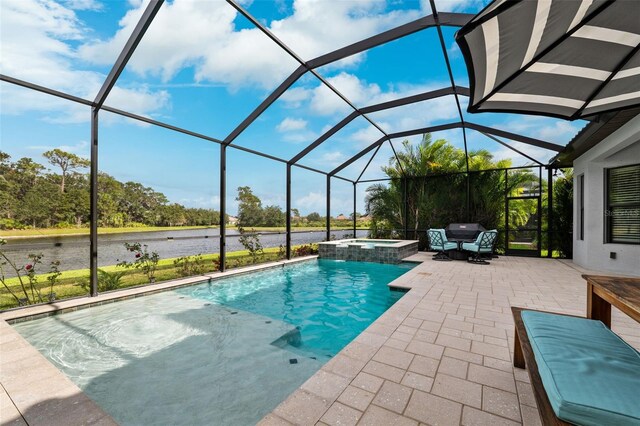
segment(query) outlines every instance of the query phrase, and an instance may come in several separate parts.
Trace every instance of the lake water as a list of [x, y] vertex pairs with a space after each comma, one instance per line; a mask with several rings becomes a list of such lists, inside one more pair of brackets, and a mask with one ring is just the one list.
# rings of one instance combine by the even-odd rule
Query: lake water
[[[131, 255], [124, 247], [125, 242], [147, 244], [149, 251], [156, 251], [161, 258], [172, 258], [189, 255], [219, 253], [220, 241], [218, 228], [195, 229], [149, 232], [134, 232], [123, 234], [108, 234], [99, 236], [98, 253], [98, 266], [114, 265], [124, 259], [130, 260]], [[60, 260], [60, 271], [89, 268], [89, 235], [81, 236], [53, 237], [9, 240], [3, 251], [19, 265], [28, 263], [27, 256], [31, 253], [43, 255], [44, 270], [50, 261]], [[294, 231], [291, 237], [292, 245], [306, 244], [320, 242], [325, 239], [325, 231]], [[285, 244], [286, 237], [285, 233], [265, 233], [260, 233], [260, 241], [264, 247], [278, 247]], [[226, 247], [228, 252], [243, 250], [237, 231], [227, 229]], [[353, 230], [336, 230], [331, 232], [338, 240], [352, 234]], [[366, 237], [368, 230], [357, 231], [356, 237]]]

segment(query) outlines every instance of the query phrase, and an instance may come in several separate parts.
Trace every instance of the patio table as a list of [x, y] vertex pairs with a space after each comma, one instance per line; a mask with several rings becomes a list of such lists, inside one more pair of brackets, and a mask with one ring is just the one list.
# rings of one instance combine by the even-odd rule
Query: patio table
[[585, 274], [581, 276], [587, 281], [587, 318], [601, 320], [607, 327], [611, 328], [611, 306], [613, 305], [636, 321], [640, 323], [640, 278], [634, 278], [601, 276]]
[[455, 260], [468, 260], [469, 254], [462, 249], [462, 244], [466, 242], [474, 242], [476, 239], [460, 238], [456, 238], [448, 237], [447, 240], [451, 242], [455, 242], [457, 245], [457, 250], [450, 252], [450, 257]]

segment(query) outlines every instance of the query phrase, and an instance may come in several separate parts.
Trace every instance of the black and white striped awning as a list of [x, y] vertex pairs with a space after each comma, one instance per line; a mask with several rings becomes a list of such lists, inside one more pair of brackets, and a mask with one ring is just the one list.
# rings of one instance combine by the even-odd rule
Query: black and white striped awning
[[640, 0], [494, 0], [456, 34], [456, 39], [464, 55], [470, 78], [471, 95], [468, 112], [516, 112], [545, 115], [573, 119], [640, 105]]

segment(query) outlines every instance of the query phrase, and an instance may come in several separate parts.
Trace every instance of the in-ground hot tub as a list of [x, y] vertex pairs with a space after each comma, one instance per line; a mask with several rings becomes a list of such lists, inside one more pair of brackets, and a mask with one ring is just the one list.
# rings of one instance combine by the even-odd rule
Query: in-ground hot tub
[[387, 263], [399, 263], [405, 258], [418, 252], [418, 240], [394, 240], [372, 239], [344, 239], [319, 243], [319, 257], [328, 259], [357, 261]]

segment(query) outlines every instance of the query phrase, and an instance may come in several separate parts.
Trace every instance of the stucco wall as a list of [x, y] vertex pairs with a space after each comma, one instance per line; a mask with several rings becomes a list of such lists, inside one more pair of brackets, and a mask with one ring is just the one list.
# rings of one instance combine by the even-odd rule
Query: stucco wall
[[[640, 276], [640, 245], [620, 244], [605, 243], [604, 225], [605, 221], [604, 177], [605, 169], [627, 165], [640, 163], [640, 116], [634, 118], [589, 151], [574, 161], [574, 262], [585, 268], [623, 274]], [[578, 177], [584, 173], [584, 240], [578, 240], [579, 236]], [[616, 252], [616, 259], [610, 259], [610, 252]]]

